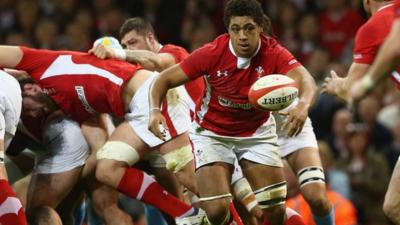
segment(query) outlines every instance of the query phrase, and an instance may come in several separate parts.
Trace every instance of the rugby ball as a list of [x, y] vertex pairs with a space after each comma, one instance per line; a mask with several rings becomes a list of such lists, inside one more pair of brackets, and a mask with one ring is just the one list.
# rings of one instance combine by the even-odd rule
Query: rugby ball
[[93, 43], [93, 46], [96, 46], [100, 44], [114, 49], [123, 49], [123, 48], [120, 43], [116, 38], [110, 36], [106, 36], [98, 39]]
[[255, 82], [251, 87], [249, 91], [248, 96], [250, 103], [256, 108], [261, 110], [270, 111], [278, 111], [283, 109], [287, 107], [297, 98], [298, 94], [298, 89], [294, 80], [287, 76], [278, 74], [273, 74], [262, 77]]

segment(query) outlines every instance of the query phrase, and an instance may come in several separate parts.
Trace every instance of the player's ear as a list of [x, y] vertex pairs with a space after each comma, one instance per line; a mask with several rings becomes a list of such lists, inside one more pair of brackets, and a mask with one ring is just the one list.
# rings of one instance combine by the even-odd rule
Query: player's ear
[[154, 34], [151, 32], [147, 32], [146, 34], [146, 38], [147, 37], [149, 41], [153, 42], [155, 39]]

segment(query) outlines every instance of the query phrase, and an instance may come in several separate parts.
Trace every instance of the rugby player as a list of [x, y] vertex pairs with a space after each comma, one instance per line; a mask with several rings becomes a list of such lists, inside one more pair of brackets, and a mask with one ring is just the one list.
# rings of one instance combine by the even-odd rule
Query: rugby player
[[204, 75], [207, 87], [207, 91], [201, 103], [196, 106], [196, 123], [191, 131], [191, 139], [194, 146], [197, 174], [199, 180], [198, 187], [202, 206], [206, 211], [211, 224], [229, 224], [231, 217], [228, 209], [231, 195], [229, 187], [235, 158], [237, 155], [244, 174], [254, 191], [259, 204], [271, 224], [284, 224], [286, 185], [282, 171], [282, 163], [280, 157], [275, 129], [275, 122], [268, 112], [258, 111], [251, 106], [248, 100], [247, 94], [250, 87], [258, 78], [273, 73], [286, 74], [301, 83], [299, 103], [288, 112], [288, 134], [292, 136], [300, 132], [308, 114], [308, 110], [314, 98], [316, 89], [315, 84], [311, 76], [289, 52], [281, 46], [272, 38], [262, 35], [263, 12], [259, 3], [254, 0], [231, 0], [226, 3], [224, 21], [230, 33], [219, 36], [212, 42], [195, 51], [178, 65], [173, 66], [161, 73], [155, 80], [150, 93], [150, 118], [149, 129], [158, 137], [163, 138], [159, 125], [166, 126], [165, 120], [160, 110], [161, 103], [169, 88], [175, 87]]

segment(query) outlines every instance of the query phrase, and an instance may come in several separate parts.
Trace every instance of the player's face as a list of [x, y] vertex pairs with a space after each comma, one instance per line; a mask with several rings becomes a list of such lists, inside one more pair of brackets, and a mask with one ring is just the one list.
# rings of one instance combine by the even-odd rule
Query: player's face
[[39, 85], [35, 84], [26, 84], [23, 86], [23, 90], [22, 95], [23, 95], [22, 108], [22, 117], [43, 118], [45, 118], [50, 112], [53, 107], [54, 110], [54, 103], [49, 96], [42, 92], [42, 90]]
[[35, 84], [28, 83], [23, 86], [23, 90], [24, 94], [32, 95], [36, 95], [34, 94], [41, 92], [42, 90], [39, 85]]
[[248, 58], [252, 56], [255, 52], [259, 44], [260, 39], [260, 35], [263, 29], [257, 24], [254, 21], [251, 17], [245, 16], [235, 16], [230, 18], [230, 23], [228, 29], [231, 41], [236, 54], [241, 57], [245, 57]]
[[121, 43], [124, 48], [130, 50], [151, 50], [150, 45], [148, 38], [143, 35], [138, 33], [136, 30], [132, 30], [124, 35], [121, 40]]
[[22, 117], [39, 118], [44, 118], [46, 113], [45, 112], [45, 104], [40, 102], [37, 98], [35, 98], [32, 96], [25, 96], [23, 97], [22, 106]]

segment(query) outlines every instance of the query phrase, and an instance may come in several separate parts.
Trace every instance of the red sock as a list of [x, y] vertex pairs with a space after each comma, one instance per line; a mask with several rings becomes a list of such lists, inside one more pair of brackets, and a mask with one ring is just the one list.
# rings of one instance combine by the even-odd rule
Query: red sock
[[231, 215], [233, 219], [233, 220], [231, 224], [234, 225], [243, 225], [243, 223], [239, 215], [234, 206], [233, 202], [231, 202], [229, 207]]
[[6, 180], [0, 180], [0, 224], [5, 225], [27, 225], [26, 218], [25, 214], [23, 210], [22, 205], [19, 199], [17, 198], [15, 193], [10, 186]]
[[[294, 210], [290, 208], [286, 207], [286, 218], [287, 218], [284, 224], [285, 225], [305, 225], [305, 223], [300, 215]], [[266, 218], [264, 216], [264, 220], [263, 225], [270, 225]]]
[[286, 207], [286, 215], [287, 219], [285, 223], [285, 225], [305, 225], [305, 221], [304, 223], [303, 219], [300, 214], [299, 214], [294, 210], [290, 208]]
[[166, 213], [173, 218], [180, 217], [191, 214], [195, 210], [191, 207], [174, 196], [170, 194], [159, 185], [153, 178], [146, 174], [144, 172], [134, 168], [128, 168], [125, 173], [120, 182], [118, 186], [118, 190], [127, 195], [133, 198], [140, 200], [145, 203], [149, 204], [157, 208]]

